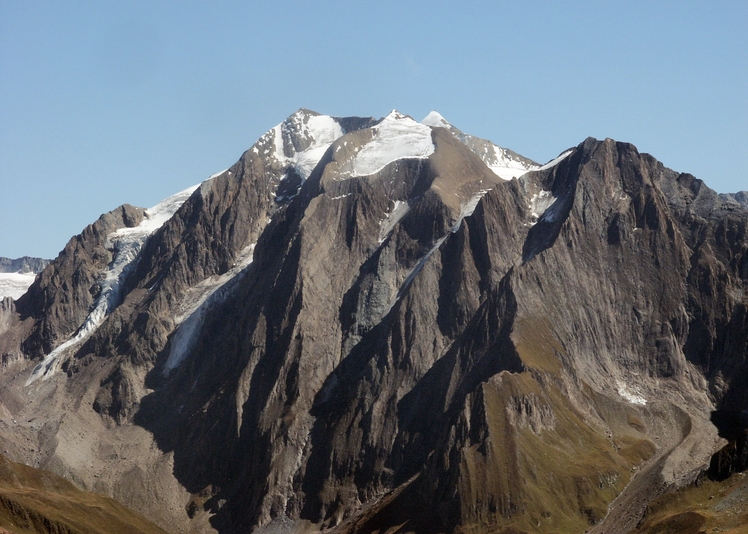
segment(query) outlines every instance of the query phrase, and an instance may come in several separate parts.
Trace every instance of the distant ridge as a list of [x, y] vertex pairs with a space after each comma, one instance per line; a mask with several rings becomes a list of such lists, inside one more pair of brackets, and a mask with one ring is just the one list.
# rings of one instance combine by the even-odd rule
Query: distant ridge
[[17, 259], [12, 259], [0, 257], [0, 299], [9, 297], [15, 300], [25, 294], [30, 286], [34, 281], [37, 274], [41, 272], [52, 261], [44, 259], [25, 256]]
[[40, 273], [52, 260], [26, 256], [15, 259], [0, 257], [0, 273]]
[[741, 206], [744, 209], [748, 210], [748, 191], [739, 191], [741, 192], [726, 194], [721, 194], [719, 195], [721, 199], [727, 202], [735, 202]]

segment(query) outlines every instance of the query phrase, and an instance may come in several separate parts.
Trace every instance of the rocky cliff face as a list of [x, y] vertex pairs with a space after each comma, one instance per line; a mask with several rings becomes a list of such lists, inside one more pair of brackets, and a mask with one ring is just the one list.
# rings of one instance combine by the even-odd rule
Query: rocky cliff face
[[[272, 530], [313, 526], [344, 532], [369, 532], [397, 526], [407, 532], [499, 530], [625, 532], [635, 527], [649, 500], [693, 480], [725, 443], [712, 423], [712, 411], [738, 413], [748, 406], [741, 383], [747, 370], [748, 212], [733, 198], [722, 198], [690, 175], [676, 173], [627, 144], [589, 139], [543, 166], [460, 132], [434, 113], [421, 124], [394, 112], [383, 119], [332, 119], [302, 109], [261, 138], [234, 166], [200, 185], [144, 237], [117, 277], [116, 290], [103, 308], [97, 304], [124, 249], [113, 245], [154, 217], [129, 206], [110, 213], [72, 241], [17, 305], [0, 343], [6, 353], [0, 410], [23, 423], [0, 423], [0, 436], [14, 458], [56, 470], [82, 485], [109, 494], [175, 531], [243, 532], [255, 526]], [[83, 326], [98, 308], [102, 314], [87, 331]]]

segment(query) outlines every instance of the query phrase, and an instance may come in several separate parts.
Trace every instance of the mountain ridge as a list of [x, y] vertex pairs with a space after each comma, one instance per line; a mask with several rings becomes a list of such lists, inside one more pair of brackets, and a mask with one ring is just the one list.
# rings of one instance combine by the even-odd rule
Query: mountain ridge
[[[143, 242], [120, 284], [121, 296], [99, 325], [33, 383], [24, 382], [30, 368], [80, 327], [94, 305], [101, 274], [116, 257], [107, 236], [142, 224], [145, 210], [120, 207], [75, 238], [22, 299], [0, 344], [4, 355], [2, 408], [47, 419], [41, 430], [29, 424], [21, 434], [40, 439], [38, 451], [14, 445], [13, 456], [51, 467], [184, 531], [239, 532], [248, 525], [309, 524], [351, 532], [403, 524], [413, 531], [471, 531], [479, 526], [574, 531], [611, 524], [622, 533], [634, 527], [644, 509], [637, 504], [628, 516], [607, 508], [615, 498], [643, 495], [630, 480], [655, 480], [643, 505], [659, 492], [692, 482], [723, 442], [709, 419], [712, 409], [741, 411], [748, 401], [735, 385], [744, 372], [748, 262], [745, 213], [689, 175], [675, 173], [629, 144], [588, 139], [542, 167], [464, 134], [433, 113], [425, 125], [395, 112], [382, 119], [333, 119], [301, 110], [260, 138], [235, 165], [203, 182]], [[66, 413], [73, 428], [85, 428], [87, 448], [100, 469], [94, 481], [43, 398]], [[494, 170], [501, 154], [523, 175], [507, 182]], [[128, 472], [106, 458], [144, 454]], [[62, 305], [72, 271], [80, 274], [71, 304]], [[563, 454], [565, 466], [547, 462], [547, 454]], [[403, 517], [403, 510], [421, 509], [423, 516]], [[5, 428], [2, 441], [18, 443]]]

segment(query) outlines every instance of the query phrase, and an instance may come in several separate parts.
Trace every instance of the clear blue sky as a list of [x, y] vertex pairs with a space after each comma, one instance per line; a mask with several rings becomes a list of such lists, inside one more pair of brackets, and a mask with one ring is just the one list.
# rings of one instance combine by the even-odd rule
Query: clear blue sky
[[252, 2], [65, 1], [0, 0], [0, 256], [56, 256], [68, 240], [101, 214], [125, 203], [146, 207], [231, 165], [260, 135], [302, 106], [330, 115], [383, 116], [394, 108], [419, 120], [434, 108], [457, 127], [543, 163], [590, 136], [631, 142], [677, 171], [692, 173], [721, 193], [748, 189], [748, 5], [748, 1], [504, 1]]

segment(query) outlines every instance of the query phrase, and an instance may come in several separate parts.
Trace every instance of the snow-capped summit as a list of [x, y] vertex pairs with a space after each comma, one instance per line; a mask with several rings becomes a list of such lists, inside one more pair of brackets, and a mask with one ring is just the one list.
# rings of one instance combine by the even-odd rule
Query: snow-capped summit
[[454, 128], [441, 114], [436, 111], [432, 110], [420, 123], [431, 127], [435, 127]]
[[281, 123], [275, 126], [261, 137], [252, 149], [256, 153], [266, 157], [275, 159], [279, 167], [292, 169], [304, 180], [308, 177], [328, 147], [345, 132], [338, 119], [302, 108]]
[[327, 149], [333, 142], [345, 133], [339, 122], [335, 118], [301, 109], [272, 130], [275, 151], [274, 155], [281, 163], [293, 166], [297, 173], [304, 179], [308, 177]]
[[373, 128], [374, 133], [372, 139], [362, 147], [354, 159], [352, 176], [364, 176], [374, 174], [395, 160], [410, 158], [423, 159], [434, 153], [434, 146], [431, 136], [431, 129], [427, 126], [418, 123], [410, 117], [393, 110]]

